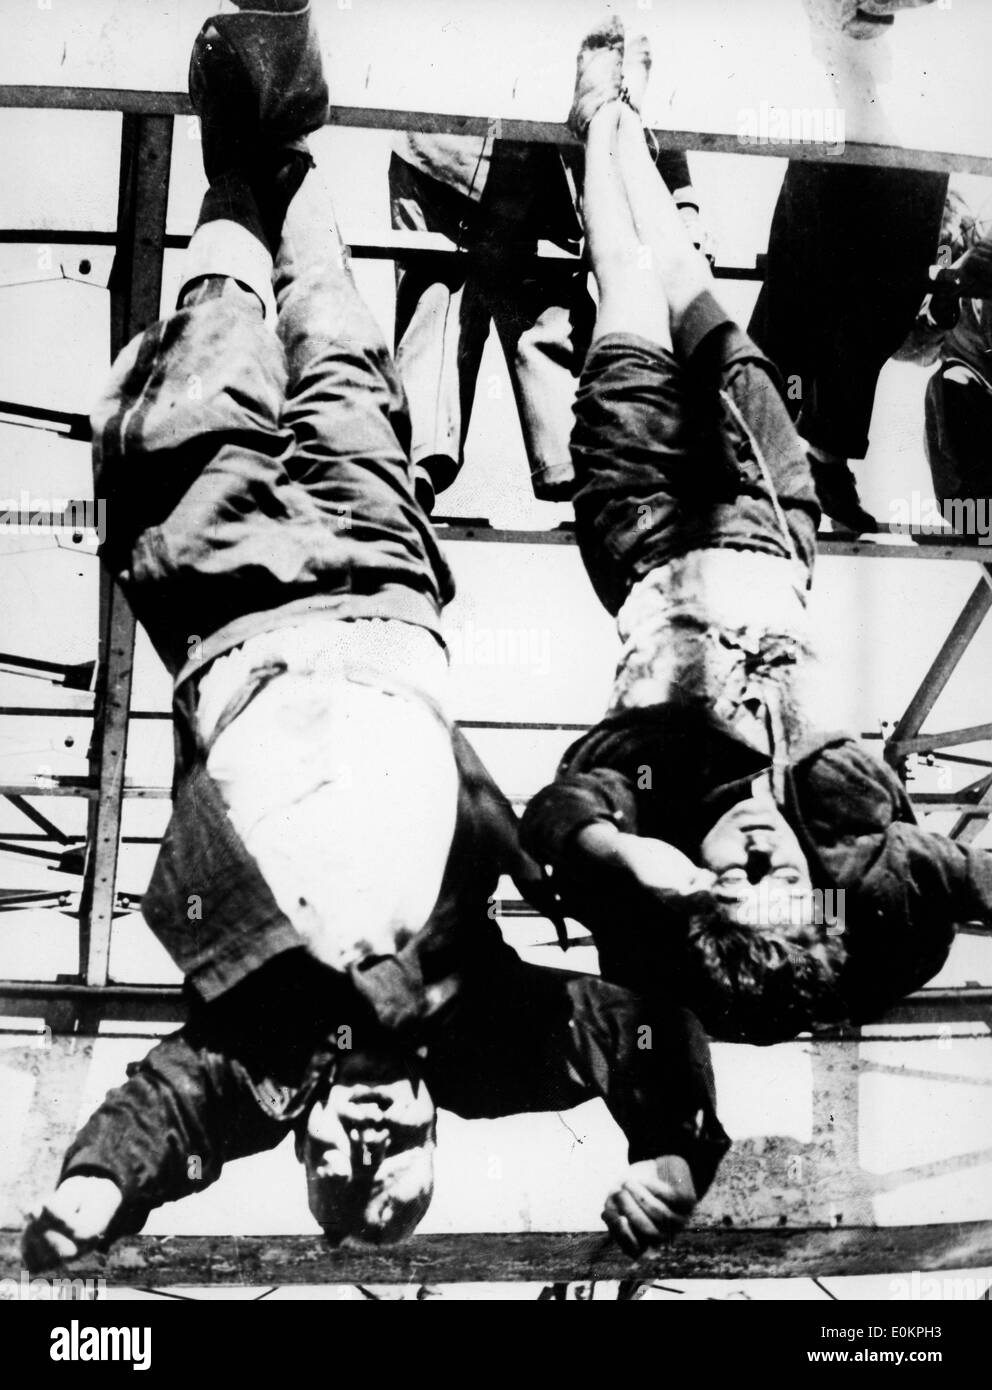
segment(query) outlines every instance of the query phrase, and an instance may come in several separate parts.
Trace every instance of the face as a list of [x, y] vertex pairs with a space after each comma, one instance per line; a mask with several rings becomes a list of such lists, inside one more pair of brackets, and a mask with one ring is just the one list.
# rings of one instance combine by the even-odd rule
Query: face
[[300, 1148], [306, 1171], [310, 1210], [329, 1238], [336, 1242], [348, 1236], [375, 1244], [397, 1241], [411, 1233], [427, 1209], [432, 1191], [435, 1108], [425, 1085], [412, 1077], [395, 1059], [348, 1055], [325, 1099], [317, 1102], [309, 1113]]
[[808, 863], [793, 831], [771, 799], [753, 797], [732, 807], [711, 828], [701, 846], [702, 863], [716, 876], [711, 891], [728, 919], [741, 925], [778, 927], [808, 925], [812, 918], [812, 887]]

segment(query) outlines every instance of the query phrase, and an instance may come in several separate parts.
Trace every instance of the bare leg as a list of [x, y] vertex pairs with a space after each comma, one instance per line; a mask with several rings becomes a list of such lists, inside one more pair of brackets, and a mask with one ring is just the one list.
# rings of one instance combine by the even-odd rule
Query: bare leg
[[618, 149], [620, 121], [627, 108], [620, 102], [610, 102], [601, 107], [589, 123], [585, 139], [584, 215], [588, 250], [599, 293], [599, 306], [594, 340], [610, 333], [620, 332], [639, 335], [669, 350], [672, 346], [668, 300], [661, 278], [653, 271], [652, 262], [637, 231], [625, 189]]
[[706, 260], [695, 248], [672, 196], [660, 178], [645, 144], [643, 128], [637, 115], [628, 105], [620, 109], [616, 134], [616, 153], [622, 182], [640, 248], [640, 259], [651, 267], [660, 281], [670, 306], [673, 326], [677, 326], [687, 306], [703, 290], [715, 291], [715, 284]]

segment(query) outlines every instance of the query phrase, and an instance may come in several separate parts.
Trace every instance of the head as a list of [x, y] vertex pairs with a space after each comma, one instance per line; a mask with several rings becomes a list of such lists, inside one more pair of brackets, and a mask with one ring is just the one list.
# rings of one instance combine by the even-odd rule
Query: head
[[818, 924], [810, 865], [796, 834], [768, 793], [753, 795], [730, 808], [713, 825], [701, 843], [701, 861], [714, 877], [709, 890], [690, 901], [688, 936], [688, 963], [691, 997], [705, 1025], [714, 1036], [737, 1041], [772, 1042], [792, 1037], [816, 1023], [838, 1016], [837, 979], [844, 952], [835, 920], [826, 931]]
[[739, 923], [727, 914], [726, 906], [707, 892], [694, 894], [685, 904], [688, 915], [685, 964], [685, 998], [711, 1036], [717, 1040], [763, 1044], [785, 1041], [819, 1024], [838, 1020], [846, 1011], [840, 999], [840, 972], [846, 957], [840, 937], [827, 934], [812, 924], [771, 927]]
[[813, 920], [813, 890], [809, 864], [797, 836], [771, 797], [754, 795], [730, 808], [714, 824], [701, 842], [701, 863], [714, 875], [711, 893], [727, 922], [740, 926], [808, 926]]
[[375, 1245], [400, 1241], [412, 1233], [429, 1207], [433, 1189], [433, 1154], [435, 1142], [435, 1107], [423, 1081], [409, 1057], [385, 1051], [341, 1053], [329, 1085], [323, 1088], [306, 1114], [296, 1149], [305, 1166], [310, 1210], [332, 1244], [348, 1239]]

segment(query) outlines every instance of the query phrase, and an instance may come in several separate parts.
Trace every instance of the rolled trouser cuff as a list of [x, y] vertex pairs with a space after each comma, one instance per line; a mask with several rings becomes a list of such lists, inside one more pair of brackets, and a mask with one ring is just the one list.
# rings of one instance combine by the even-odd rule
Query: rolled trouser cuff
[[201, 224], [195, 231], [186, 254], [183, 279], [179, 294], [179, 303], [188, 286], [207, 276], [224, 276], [234, 279], [257, 295], [267, 317], [274, 313], [275, 306], [272, 289], [273, 259], [267, 247], [250, 231], [237, 221], [220, 218]]
[[687, 361], [711, 332], [724, 325], [736, 326], [735, 322], [710, 291], [704, 288], [690, 303], [673, 329], [673, 346], [676, 353], [683, 362]]

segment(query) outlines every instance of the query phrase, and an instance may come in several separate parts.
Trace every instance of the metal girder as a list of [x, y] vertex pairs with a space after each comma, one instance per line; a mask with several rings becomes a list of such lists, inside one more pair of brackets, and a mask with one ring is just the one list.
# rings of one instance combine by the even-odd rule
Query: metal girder
[[[93, 988], [77, 981], [44, 981], [0, 980], [0, 1017], [37, 1017], [54, 1008], [85, 1009], [94, 1021], [110, 1020], [134, 1023], [178, 1023], [186, 1018], [186, 995], [180, 985], [112, 984]], [[992, 1029], [992, 987], [969, 986], [949, 988], [925, 988], [905, 998], [868, 1025], [874, 1031], [893, 1025], [902, 1026], [909, 1024], [931, 1029], [947, 1025], [976, 1023]], [[862, 1039], [864, 1030], [841, 1026], [817, 1029], [816, 1042]], [[571, 945], [580, 946], [590, 938], [573, 938]], [[547, 946], [558, 945], [549, 939]]]
[[985, 741], [992, 739], [992, 723], [986, 723], [956, 730], [919, 736], [903, 740], [902, 748], [903, 754], [923, 753]]
[[[2, 400], [0, 404], [0, 416], [12, 416], [13, 420], [0, 422], [16, 424], [52, 430], [69, 439], [86, 440], [90, 439], [90, 427], [88, 417], [78, 413], [33, 406]], [[0, 236], [0, 241], [7, 239]]]
[[[738, 133], [654, 129], [659, 149], [700, 151], [829, 163], [846, 163], [992, 175], [992, 157], [851, 141], [826, 150], [814, 144], [794, 141], [743, 143]], [[501, 139], [541, 144], [570, 145], [577, 143], [562, 123], [491, 115], [461, 115], [387, 108], [331, 106], [326, 123], [337, 127], [487, 136], [498, 123]], [[186, 93], [126, 89], [17, 84], [0, 87], [0, 108], [15, 108], [114, 111], [144, 115], [192, 115], [192, 106]]]
[[[89, 985], [107, 984], [118, 856], [136, 623], [123, 594], [106, 571], [101, 569], [99, 655], [93, 735], [90, 751], [90, 775], [98, 791], [90, 810], [87, 840], [88, 849], [81, 904], [80, 969]], [[112, 358], [136, 334], [159, 317], [170, 172], [173, 125], [172, 116], [125, 114], [122, 123], [117, 250], [110, 279]]]
[[[7, 796], [64, 797], [97, 801], [101, 794], [101, 785], [86, 778], [65, 776], [40, 779], [32, 783], [20, 783], [0, 784], [0, 795]], [[170, 799], [172, 789], [168, 786], [152, 786], [130, 785], [125, 783], [122, 789], [123, 796], [145, 799]]]
[[73, 841], [61, 829], [39, 811], [17, 794], [7, 794], [6, 799], [29, 820], [46, 833], [46, 839], [68, 846]]
[[[970, 543], [949, 533], [937, 540], [928, 532], [926, 543], [920, 544], [911, 532], [884, 526], [875, 535], [849, 536], [836, 532], [822, 533], [816, 538], [819, 555], [849, 557], [878, 560], [949, 561], [988, 563], [988, 547]], [[469, 522], [456, 517], [434, 517], [433, 521], [440, 541], [563, 546], [571, 546], [576, 544], [572, 523], [566, 522], [550, 530], [531, 530], [498, 528], [477, 522]]]
[[35, 679], [43, 679], [72, 690], [89, 690], [94, 672], [94, 662], [68, 664], [8, 653], [0, 651], [0, 672]]
[[964, 845], [969, 845], [978, 837], [985, 828], [992, 813], [992, 782], [973, 807], [962, 811], [949, 832], [951, 838]]
[[984, 577], [969, 597], [938, 654], [887, 742], [885, 749], [886, 760], [894, 767], [898, 767], [906, 756], [905, 744], [919, 735], [922, 725], [931, 712], [972, 640], [992, 607], [992, 589]]

